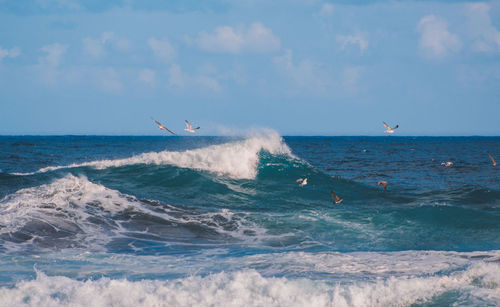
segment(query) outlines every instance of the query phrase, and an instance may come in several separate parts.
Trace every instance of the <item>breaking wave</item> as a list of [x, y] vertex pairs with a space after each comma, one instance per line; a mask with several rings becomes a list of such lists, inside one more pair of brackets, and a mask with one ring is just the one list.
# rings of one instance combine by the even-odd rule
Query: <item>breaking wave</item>
[[91, 182], [87, 178], [68, 175], [51, 183], [35, 187], [22, 189], [0, 200], [0, 245], [10, 243], [30, 243], [42, 248], [71, 248], [84, 247], [99, 250], [108, 244], [112, 244], [113, 240], [130, 241], [128, 247], [135, 249], [134, 243], [143, 240], [164, 243], [169, 241], [202, 240], [214, 243], [235, 240], [258, 240], [266, 237], [266, 230], [247, 220], [244, 212], [233, 212], [227, 209], [223, 209], [209, 212], [175, 206], [155, 201], [143, 200]]
[[259, 159], [259, 152], [265, 151], [275, 155], [285, 155], [293, 158], [290, 148], [285, 143], [280, 135], [274, 132], [268, 132], [270, 133], [258, 135], [239, 141], [190, 150], [182, 151], [166, 151], [145, 153], [128, 158], [111, 160], [101, 160], [63, 166], [50, 166], [31, 173], [12, 173], [15, 175], [31, 175], [37, 173], [42, 173], [60, 169], [84, 167], [91, 167], [97, 169], [103, 169], [111, 167], [118, 167], [137, 164], [172, 165], [184, 168], [188, 168], [207, 171], [222, 175], [226, 175], [234, 179], [251, 179], [256, 178]]
[[48, 276], [38, 271], [35, 280], [18, 282], [13, 288], [0, 288], [0, 302], [10, 305], [55, 306], [136, 306], [140, 305], [147, 306], [406, 306], [426, 303], [444, 305], [456, 303], [468, 305], [492, 305], [500, 303], [500, 265], [496, 263], [483, 263], [475, 263], [463, 270], [440, 275], [422, 276], [407, 276], [366, 279], [353, 282], [332, 282], [302, 278], [266, 277], [254, 270], [215, 273], [205, 276], [194, 276], [166, 281], [154, 280], [131, 281], [124, 279], [101, 278], [96, 280], [86, 280], [80, 281], [61, 276]]

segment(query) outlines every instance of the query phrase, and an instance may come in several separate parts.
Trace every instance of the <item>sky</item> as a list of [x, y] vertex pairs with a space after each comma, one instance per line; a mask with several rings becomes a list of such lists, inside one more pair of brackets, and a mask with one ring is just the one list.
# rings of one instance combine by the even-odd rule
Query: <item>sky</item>
[[285, 135], [384, 135], [382, 121], [400, 126], [395, 135], [500, 135], [500, 1], [477, 2], [453, 1], [411, 1], [227, 0], [186, 1], [134, 0], [0, 0], [0, 135], [94, 134], [101, 135], [161, 135], [151, 116], [182, 136], [185, 118], [201, 128], [197, 133], [201, 135], [230, 135], [268, 128]]

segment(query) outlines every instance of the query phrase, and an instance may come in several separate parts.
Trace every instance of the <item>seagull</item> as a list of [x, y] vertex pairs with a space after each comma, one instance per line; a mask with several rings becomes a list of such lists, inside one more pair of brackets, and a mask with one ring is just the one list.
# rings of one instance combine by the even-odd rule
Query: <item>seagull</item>
[[378, 187], [379, 185], [383, 185], [382, 186], [385, 192], [388, 183], [386, 182], [388, 181], [381, 181], [377, 182]]
[[298, 185], [303, 186], [307, 185], [307, 182], [308, 178], [303, 178], [305, 179], [300, 178], [295, 181], [301, 184]]
[[194, 130], [200, 129], [200, 127], [194, 128], [193, 129], [191, 125], [186, 119], [185, 121], [186, 125], [186, 129], [184, 129], [185, 131], [193, 133], [196, 131]]
[[447, 167], [454, 165], [453, 164], [453, 162], [449, 161], [445, 162], [442, 162], [441, 165], [443, 165]]
[[384, 125], [386, 130], [385, 129], [385, 133], [391, 133], [391, 134], [395, 132], [393, 131], [399, 127], [399, 125], [394, 126], [392, 129], [391, 129], [384, 121], [383, 124]]
[[496, 162], [492, 156], [488, 153], [489, 156], [492, 161], [493, 166], [497, 166], [498, 163]]
[[159, 129], [165, 130], [169, 132], [174, 135], [176, 134], [174, 133], [170, 130], [164, 126], [159, 122], [157, 121], [153, 118], [151, 119], [157, 124]]
[[340, 203], [344, 200], [343, 199], [338, 197], [334, 192], [334, 191], [330, 189], [330, 192], [333, 198], [333, 202], [334, 200], [335, 204], [339, 204]]

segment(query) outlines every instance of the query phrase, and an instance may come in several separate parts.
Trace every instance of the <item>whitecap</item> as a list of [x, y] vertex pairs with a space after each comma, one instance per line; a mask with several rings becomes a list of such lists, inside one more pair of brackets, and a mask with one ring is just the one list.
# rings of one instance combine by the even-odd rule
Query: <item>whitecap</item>
[[119, 167], [129, 165], [142, 164], [165, 165], [172, 165], [184, 168], [188, 168], [207, 171], [221, 175], [226, 175], [235, 179], [252, 179], [256, 177], [257, 173], [260, 151], [266, 151], [274, 155], [284, 155], [294, 158], [293, 154], [280, 135], [274, 132], [269, 132], [265, 134], [255, 135], [239, 141], [205, 147], [197, 149], [182, 151], [166, 151], [145, 153], [128, 158], [111, 160], [101, 160], [82, 163], [77, 163], [64, 166], [50, 166], [31, 173], [12, 173], [15, 175], [29, 175], [68, 168], [87, 167], [91, 167], [97, 169], [105, 169], [111, 167]]
[[493, 263], [477, 263], [464, 270], [443, 275], [390, 277], [381, 279], [359, 280], [346, 283], [339, 283], [303, 278], [266, 277], [254, 270], [242, 270], [234, 272], [222, 272], [205, 276], [193, 276], [164, 281], [158, 280], [149, 280], [131, 281], [124, 279], [111, 279], [106, 277], [95, 280], [85, 280], [81, 281], [61, 276], [48, 276], [39, 271], [35, 280], [21, 281], [11, 288], [0, 288], [0, 303], [6, 305], [59, 306], [235, 306], [405, 306], [430, 302], [435, 298], [443, 294], [453, 292], [457, 293], [453, 300], [466, 305], [492, 305], [500, 303], [500, 265]]
[[[70, 248], [85, 247], [94, 250], [102, 250], [107, 243], [116, 238], [124, 238], [142, 233], [152, 240], [167, 241], [171, 238], [163, 232], [195, 236], [202, 234], [209, 230], [223, 243], [229, 238], [249, 242], [258, 242], [269, 238], [266, 229], [247, 219], [248, 212], [233, 212], [228, 209], [219, 209], [209, 212], [184, 208], [149, 200], [142, 200], [90, 181], [86, 177], [69, 174], [48, 184], [18, 190], [0, 200], [0, 238], [9, 242], [30, 243], [34, 240], [53, 242], [44, 244], [50, 248], [59, 245]], [[141, 224], [143, 218], [156, 221], [155, 230], [149, 230]], [[9, 243], [9, 249], [15, 251], [18, 247]]]

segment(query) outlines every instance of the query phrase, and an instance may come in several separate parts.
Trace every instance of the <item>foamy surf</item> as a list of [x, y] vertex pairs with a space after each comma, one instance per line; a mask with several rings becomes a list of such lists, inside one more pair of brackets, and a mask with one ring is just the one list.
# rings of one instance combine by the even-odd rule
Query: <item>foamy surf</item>
[[224, 306], [406, 306], [429, 303], [448, 305], [447, 297], [451, 297], [452, 301], [467, 305], [494, 305], [500, 303], [500, 265], [496, 263], [476, 263], [462, 270], [445, 274], [425, 276], [406, 276], [383, 278], [368, 278], [346, 282], [332, 282], [302, 278], [266, 277], [254, 270], [246, 270], [216, 273], [205, 276], [193, 276], [165, 281], [157, 280], [130, 281], [125, 279], [112, 279], [105, 277], [94, 280], [90, 279], [81, 281], [61, 276], [48, 276], [42, 272], [38, 272], [35, 280], [17, 282], [13, 288], [0, 288], [0, 303], [6, 305], [53, 306]]
[[274, 132], [268, 132], [265, 134], [261, 134], [249, 137], [244, 140], [201, 148], [192, 150], [180, 151], [166, 151], [145, 153], [128, 158], [111, 160], [103, 160], [80, 163], [76, 163], [64, 166], [51, 166], [43, 168], [35, 172], [27, 173], [12, 173], [15, 175], [31, 175], [37, 173], [42, 173], [62, 169], [84, 167], [91, 167], [97, 169], [105, 169], [111, 167], [119, 167], [129, 165], [143, 164], [164, 165], [172, 165], [180, 167], [206, 171], [221, 175], [225, 175], [235, 179], [251, 179], [256, 178], [259, 159], [259, 152], [265, 151], [275, 155], [285, 155], [293, 158], [290, 148], [286, 144], [280, 135]]
[[[234, 239], [250, 242], [263, 240], [269, 237], [265, 229], [246, 219], [247, 212], [233, 212], [227, 208], [208, 212], [185, 209], [158, 202], [138, 199], [134, 197], [92, 182], [83, 176], [77, 177], [70, 174], [48, 184], [22, 189], [0, 200], [0, 239], [10, 242], [23, 243], [37, 243], [46, 248], [73, 248], [82, 247], [94, 250], [103, 250], [106, 244], [115, 239], [135, 239], [145, 237], [152, 241], [165, 242], [172, 238], [179, 240], [183, 238], [206, 238], [210, 240], [225, 242]], [[130, 247], [135, 248], [132, 241]]]

